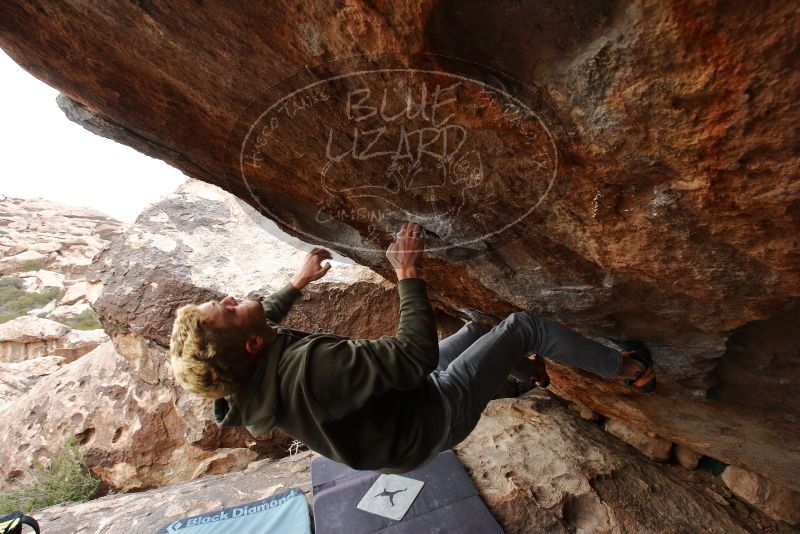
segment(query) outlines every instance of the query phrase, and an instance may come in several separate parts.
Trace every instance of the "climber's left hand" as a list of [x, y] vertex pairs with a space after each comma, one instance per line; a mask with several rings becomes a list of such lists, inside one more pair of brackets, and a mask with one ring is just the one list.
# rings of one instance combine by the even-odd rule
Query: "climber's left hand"
[[332, 259], [331, 253], [327, 250], [315, 246], [306, 256], [300, 268], [293, 278], [291, 284], [297, 289], [302, 289], [307, 286], [310, 282], [320, 279], [327, 273], [331, 266], [330, 261], [323, 261]]

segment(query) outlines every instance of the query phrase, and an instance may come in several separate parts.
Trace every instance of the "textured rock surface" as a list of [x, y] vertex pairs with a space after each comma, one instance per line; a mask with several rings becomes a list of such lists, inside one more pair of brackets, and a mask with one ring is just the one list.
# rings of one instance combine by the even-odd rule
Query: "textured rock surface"
[[[364, 2], [295, 4], [203, 5], [189, 11], [163, 2], [73, 4], [52, 1], [37, 5], [18, 0], [0, 6], [0, 45], [27, 70], [67, 95], [60, 102], [67, 115], [87, 128], [170, 162], [190, 175], [218, 185], [279, 218], [288, 232], [336, 241], [360, 263], [386, 269], [379, 253], [352, 251], [352, 246], [384, 249], [399, 217], [427, 219], [435, 244], [446, 247], [477, 238], [474, 244], [437, 253], [426, 268], [433, 292], [442, 304], [465, 315], [501, 315], [522, 307], [594, 333], [642, 338], [654, 349], [660, 392], [646, 400], [615, 385], [552, 366], [553, 389], [596, 411], [721, 460], [744, 466], [800, 490], [798, 329], [778, 326], [797, 323], [800, 292], [798, 138], [793, 133], [800, 119], [797, 37], [800, 21], [797, 3], [689, 1], [505, 2], [491, 5], [446, 0], [389, 4]], [[371, 53], [371, 68], [394, 66], [404, 60], [375, 55], [402, 52], [442, 53], [419, 61], [432, 69], [476, 78], [521, 98], [542, 120], [532, 139], [542, 151], [529, 165], [512, 157], [521, 142], [496, 99], [461, 107], [459, 118], [480, 145], [490, 195], [460, 196], [473, 181], [442, 189], [435, 199], [389, 183], [399, 214], [372, 221], [347, 216], [373, 212], [381, 203], [368, 195], [331, 195], [334, 221], [319, 223], [320, 176], [328, 131], [353, 132], [342, 114], [308, 113], [283, 130], [276, 146], [243, 183], [237, 158], [224, 147], [238, 148], [242, 112], [269, 86], [298, 75], [275, 90], [342, 73], [338, 65], [314, 70], [311, 66], [341, 58]], [[381, 160], [354, 159], [336, 168], [339, 192], [382, 176]], [[429, 218], [432, 208], [453, 211], [445, 229]], [[485, 224], [510, 228], [484, 240]], [[545, 185], [541, 172], [556, 165], [555, 180]], [[752, 341], [771, 329], [770, 349]], [[338, 103], [351, 87], [344, 85], [329, 93]], [[287, 115], [317, 102], [297, 99]], [[269, 129], [255, 143], [271, 142]], [[542, 127], [549, 132], [551, 143], [542, 142]], [[475, 94], [466, 92], [464, 103], [474, 102]], [[516, 82], [488, 68], [510, 73]], [[473, 63], [445, 60], [453, 55]]]
[[[0, 195], [0, 275], [4, 276], [3, 285], [8, 288], [14, 287], [29, 293], [49, 294], [50, 301], [38, 308], [10, 306], [0, 297], [0, 321], [7, 320], [22, 313], [35, 317], [41, 317], [83, 328], [96, 327], [96, 321], [89, 321], [93, 316], [90, 305], [93, 295], [88, 294], [84, 278], [86, 270], [95, 255], [107, 245], [109, 240], [122, 232], [124, 224], [92, 209], [65, 205], [41, 199], [20, 199]], [[32, 345], [28, 347], [14, 346], [13, 353], [20, 357], [26, 354], [37, 354], [42, 351]], [[0, 362], [13, 350], [7, 343], [0, 342]], [[73, 359], [97, 346], [97, 342], [86, 350], [74, 351]], [[9, 299], [18, 303], [23, 297], [11, 295], [4, 288], [4, 294], [9, 294]], [[78, 318], [77, 324], [71, 321]], [[91, 335], [98, 336], [98, 331]]]
[[12, 403], [45, 376], [51, 374], [65, 364], [66, 358], [59, 356], [45, 356], [14, 363], [0, 363], [0, 413], [4, 412], [8, 405]]
[[[44, 273], [37, 284], [42, 287], [47, 286], [65, 287], [68, 292], [73, 283], [79, 283], [92, 259], [107, 243], [112, 238], [123, 230], [124, 224], [94, 209], [61, 204], [40, 198], [22, 199], [0, 195], [0, 274], [7, 275], [21, 272], [26, 261], [40, 262], [44, 268], [39, 271]], [[69, 304], [79, 300], [78, 289], [72, 289], [74, 297]]]
[[243, 472], [207, 477], [199, 480], [142, 492], [109, 496], [85, 503], [60, 505], [48, 508], [34, 514], [42, 528], [42, 532], [57, 534], [72, 534], [82, 532], [104, 534], [120, 532], [155, 532], [178, 518], [258, 500], [294, 487], [301, 488], [311, 504], [310, 463], [316, 455], [306, 451], [294, 457], [275, 461], [265, 460], [253, 463]]
[[759, 514], [751, 514], [745, 506], [736, 505], [736, 500], [718, 479], [707, 473], [689, 472], [675, 465], [662, 465], [647, 460], [602, 430], [599, 425], [586, 421], [541, 390], [534, 390], [520, 398], [497, 400], [490, 403], [474, 432], [455, 450], [470, 473], [481, 495], [507, 534], [537, 532], [559, 533], [564, 532], [595, 533], [628, 532], [704, 532], [725, 534], [749, 532], [789, 532], [787, 528]]
[[735, 466], [728, 466], [722, 474], [722, 479], [730, 490], [738, 496], [764, 512], [772, 518], [784, 521], [792, 525], [800, 525], [800, 493], [791, 491], [785, 487], [765, 479], [757, 474]]
[[83, 331], [72, 329], [64, 325], [51, 320], [32, 316], [23, 316], [0, 325], [0, 362], [18, 362], [44, 356], [64, 356], [69, 363], [82, 356], [109, 339], [106, 333], [101, 329]]
[[659, 461], [667, 461], [671, 459], [673, 444], [654, 435], [638, 431], [619, 421], [609, 419], [604, 422], [605, 430], [625, 442], [636, 448], [643, 454], [651, 459]]
[[681, 466], [687, 469], [692, 470], [696, 468], [703, 456], [684, 446], [676, 445], [674, 451], [675, 458]]
[[153, 386], [137, 378], [130, 364], [115, 351], [111, 342], [107, 342], [90, 353], [44, 378], [0, 412], [0, 426], [6, 430], [0, 435], [0, 486], [24, 477], [25, 470], [43, 459], [47, 451], [54, 451], [69, 437], [76, 435], [94, 473], [114, 489], [130, 490], [160, 486], [170, 482], [190, 479], [198, 463], [212, 454], [185, 442], [185, 426], [176, 413], [169, 390], [163, 387]]

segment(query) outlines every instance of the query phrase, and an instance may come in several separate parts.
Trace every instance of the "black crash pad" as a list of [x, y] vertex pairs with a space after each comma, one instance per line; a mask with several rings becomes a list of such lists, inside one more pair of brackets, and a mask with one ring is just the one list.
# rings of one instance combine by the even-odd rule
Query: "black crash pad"
[[312, 463], [313, 509], [316, 534], [364, 534], [378, 532], [389, 534], [453, 533], [490, 534], [502, 534], [502, 530], [479, 496], [471, 480], [455, 455], [450, 450], [439, 454], [435, 460], [421, 468], [400, 475], [424, 482], [424, 486], [402, 519], [398, 521], [386, 518], [358, 509], [357, 505], [380, 475], [371, 471], [358, 471], [325, 458], [319, 458]]

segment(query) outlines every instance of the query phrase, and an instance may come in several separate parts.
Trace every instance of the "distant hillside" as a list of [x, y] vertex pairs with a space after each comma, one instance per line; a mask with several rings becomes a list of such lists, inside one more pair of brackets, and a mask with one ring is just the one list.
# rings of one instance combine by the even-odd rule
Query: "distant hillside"
[[94, 209], [70, 206], [42, 199], [21, 199], [0, 195], [0, 324], [25, 314], [45, 317], [79, 329], [99, 328], [99, 324], [89, 305], [92, 299], [87, 293], [85, 279], [86, 271], [94, 256], [104, 248], [110, 240], [124, 231], [126, 225]]

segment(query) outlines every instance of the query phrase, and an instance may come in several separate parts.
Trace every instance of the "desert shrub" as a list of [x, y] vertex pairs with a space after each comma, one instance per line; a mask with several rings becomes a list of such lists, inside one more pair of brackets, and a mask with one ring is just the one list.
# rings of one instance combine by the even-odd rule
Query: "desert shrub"
[[21, 272], [30, 271], [34, 271], [42, 269], [45, 265], [43, 260], [39, 259], [30, 259], [24, 261], [21, 267]]
[[20, 289], [23, 287], [23, 283], [21, 279], [17, 277], [11, 276], [5, 276], [0, 278], [0, 288], [12, 287], [15, 288]]
[[102, 328], [102, 327], [93, 311], [89, 307], [74, 318], [64, 320], [60, 322], [74, 329], [83, 330], [90, 330]]
[[19, 278], [11, 277], [4, 277], [0, 279], [0, 323], [3, 323], [26, 314], [28, 311], [42, 307], [54, 299], [60, 298], [61, 290], [55, 287], [48, 287], [40, 292], [27, 292], [22, 289], [22, 282]]
[[92, 477], [75, 438], [71, 438], [56, 452], [51, 455], [48, 465], [39, 465], [32, 470], [30, 482], [22, 484], [9, 492], [0, 494], [0, 516], [18, 510], [29, 513], [54, 505], [66, 502], [84, 502], [96, 496], [101, 481]]

